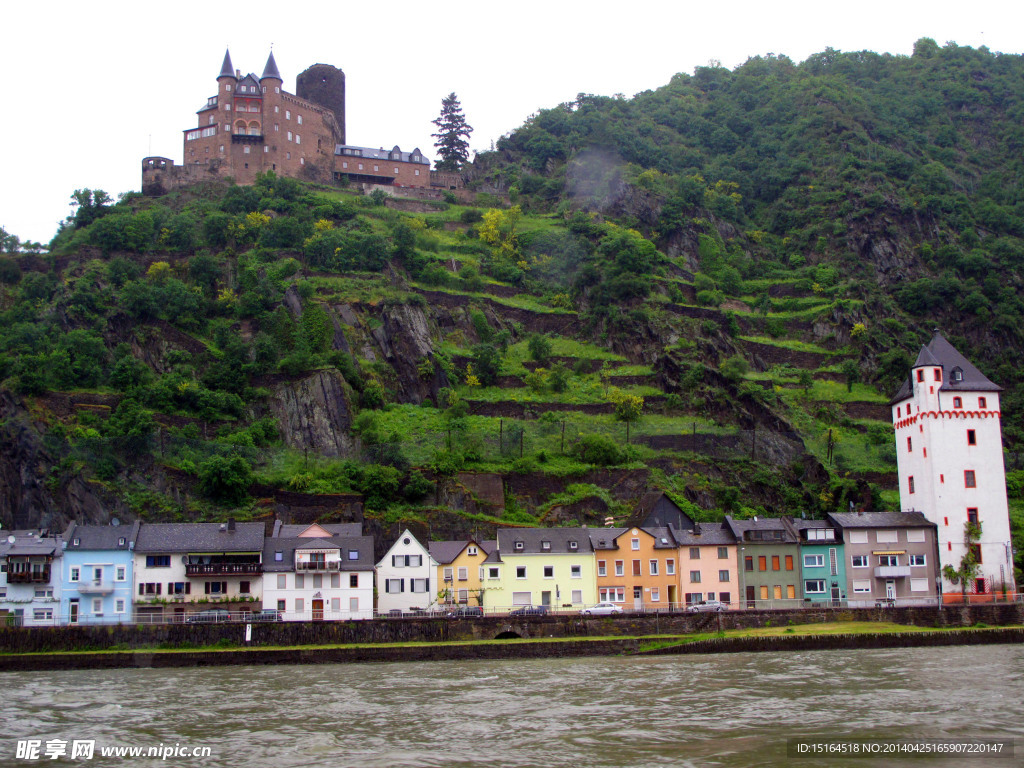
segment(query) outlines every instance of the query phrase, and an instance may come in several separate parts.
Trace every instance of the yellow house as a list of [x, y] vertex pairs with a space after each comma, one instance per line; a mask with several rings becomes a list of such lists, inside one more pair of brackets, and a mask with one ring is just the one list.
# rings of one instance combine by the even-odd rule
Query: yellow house
[[[543, 606], [552, 611], [577, 611], [596, 602], [597, 591], [594, 553], [588, 530], [581, 528], [511, 528], [498, 530], [497, 548], [485, 565], [484, 606], [496, 612], [527, 606]], [[492, 570], [498, 574], [497, 583], [492, 586], [490, 576]]]
[[487, 574], [484, 564], [488, 557], [496, 548], [496, 542], [492, 540], [479, 542], [473, 540], [437, 541], [429, 543], [428, 548], [431, 555], [437, 563], [438, 604], [484, 605], [483, 595], [486, 588]]

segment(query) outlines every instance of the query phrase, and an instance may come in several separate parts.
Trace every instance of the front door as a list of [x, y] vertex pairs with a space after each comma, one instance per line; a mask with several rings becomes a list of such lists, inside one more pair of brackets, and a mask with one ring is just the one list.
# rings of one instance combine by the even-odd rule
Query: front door
[[312, 599], [312, 619], [315, 621], [322, 621], [324, 617], [324, 601], [321, 599]]
[[544, 606], [551, 606], [551, 591], [542, 591], [541, 596], [541, 604]]
[[633, 587], [634, 609], [637, 610], [643, 610], [644, 605], [643, 602], [643, 588], [638, 586]]
[[896, 596], [896, 588], [895, 581], [889, 579], [886, 583], [886, 598], [889, 600], [895, 600]]
[[832, 586], [831, 589], [831, 598], [833, 605], [838, 605], [841, 599], [841, 594], [839, 586]]
[[69, 623], [73, 624], [77, 624], [79, 620], [79, 604], [78, 600], [71, 600], [69, 604]]
[[756, 591], [754, 586], [749, 585], [745, 587], [746, 591], [747, 608], [754, 608], [755, 606]]

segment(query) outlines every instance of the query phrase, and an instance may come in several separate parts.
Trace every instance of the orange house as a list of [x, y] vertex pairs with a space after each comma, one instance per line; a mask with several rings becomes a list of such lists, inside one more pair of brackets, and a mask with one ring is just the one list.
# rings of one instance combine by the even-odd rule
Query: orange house
[[677, 569], [678, 545], [668, 528], [632, 528], [594, 529], [589, 533], [595, 552], [598, 601], [615, 603], [627, 610], [667, 610], [679, 602]]

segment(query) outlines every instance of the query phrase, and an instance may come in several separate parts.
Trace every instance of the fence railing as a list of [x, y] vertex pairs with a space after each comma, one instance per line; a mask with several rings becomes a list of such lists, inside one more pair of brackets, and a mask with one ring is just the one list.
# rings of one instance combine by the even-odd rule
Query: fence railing
[[[258, 623], [284, 621], [328, 621], [418, 619], [471, 619], [485, 617], [519, 619], [543, 617], [583, 617], [595, 604], [564, 606], [526, 606], [522, 605], [480, 606], [461, 604], [435, 604], [425, 608], [397, 609], [383, 611], [331, 609], [329, 604], [322, 609], [309, 608], [299, 612], [256, 608], [251, 611], [229, 611], [225, 609], [206, 609], [189, 613], [175, 612], [120, 614], [95, 618], [79, 615], [74, 622], [68, 614], [57, 614], [45, 621], [23, 621], [26, 617], [10, 615], [0, 618], [8, 626], [40, 626], [134, 624]], [[1024, 593], [969, 595], [965, 601], [949, 601], [937, 596], [889, 599], [869, 596], [839, 600], [825, 600], [813, 601], [797, 599], [738, 600], [720, 605], [723, 612], [749, 611], [842, 610], [857, 608], [943, 607], [954, 608], [960, 605], [1002, 604], [1011, 605], [1024, 603]], [[718, 605], [677, 603], [630, 605], [616, 603], [623, 615], [639, 616], [650, 615], [668, 616], [719, 611]]]

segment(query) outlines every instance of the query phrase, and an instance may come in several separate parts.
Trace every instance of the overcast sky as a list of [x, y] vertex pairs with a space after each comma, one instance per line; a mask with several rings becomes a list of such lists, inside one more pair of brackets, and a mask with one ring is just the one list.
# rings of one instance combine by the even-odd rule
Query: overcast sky
[[312, 63], [329, 63], [345, 70], [347, 91], [347, 140], [354, 145], [419, 148], [433, 158], [432, 124], [444, 95], [456, 91], [473, 128], [471, 148], [483, 150], [538, 110], [571, 100], [579, 93], [631, 95], [666, 84], [675, 72], [690, 72], [714, 59], [731, 69], [755, 54], [782, 53], [798, 62], [827, 48], [908, 54], [921, 36], [1020, 55], [1024, 4], [1020, 0], [970, 3], [937, 1], [779, 2], [620, 2], [561, 0], [457, 3], [391, 2], [366, 3], [234, 2], [5, 2], [0, 64], [7, 84], [0, 130], [3, 182], [0, 186], [0, 226], [22, 238], [47, 242], [69, 210], [69, 194], [78, 187], [100, 188], [112, 195], [141, 188], [140, 159], [157, 154], [182, 162], [182, 129], [196, 126], [196, 112], [216, 90], [216, 79], [227, 46], [236, 69], [261, 75], [271, 44], [287, 90], [294, 93], [296, 75]]

